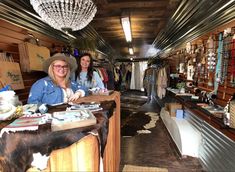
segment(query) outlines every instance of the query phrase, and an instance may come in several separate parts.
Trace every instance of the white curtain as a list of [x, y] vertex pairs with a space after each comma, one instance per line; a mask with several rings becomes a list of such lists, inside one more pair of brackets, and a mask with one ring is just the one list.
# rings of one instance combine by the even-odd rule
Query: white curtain
[[143, 82], [144, 72], [147, 68], [147, 62], [133, 62], [132, 65], [132, 73], [131, 82], [130, 89], [142, 90], [144, 89], [143, 86]]

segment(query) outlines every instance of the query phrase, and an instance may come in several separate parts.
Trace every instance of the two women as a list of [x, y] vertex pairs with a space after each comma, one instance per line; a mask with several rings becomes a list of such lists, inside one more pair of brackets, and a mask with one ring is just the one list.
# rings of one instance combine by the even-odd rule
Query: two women
[[[43, 64], [43, 70], [48, 73], [48, 76], [39, 80], [32, 85], [28, 99], [28, 103], [39, 104], [43, 104], [43, 103], [51, 105], [66, 102], [75, 101], [79, 98], [85, 96], [85, 92], [89, 89], [92, 88], [105, 89], [104, 85], [98, 73], [94, 71], [93, 66], [93, 60], [90, 54], [87, 53], [82, 55], [78, 61], [78, 66], [75, 58], [71, 56], [67, 56], [64, 54], [58, 53], [53, 56], [47, 59]], [[75, 71], [76, 81], [71, 81], [70, 78], [71, 74]]]

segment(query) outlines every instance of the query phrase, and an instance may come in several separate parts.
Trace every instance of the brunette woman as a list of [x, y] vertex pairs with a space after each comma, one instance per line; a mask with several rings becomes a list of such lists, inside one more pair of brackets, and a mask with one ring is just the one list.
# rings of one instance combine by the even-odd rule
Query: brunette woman
[[105, 89], [104, 85], [99, 75], [95, 70], [94, 72], [93, 65], [93, 60], [91, 54], [87, 53], [83, 54], [82, 54], [78, 60], [78, 68], [75, 74], [76, 79], [79, 84], [86, 87], [88, 89], [94, 88]]

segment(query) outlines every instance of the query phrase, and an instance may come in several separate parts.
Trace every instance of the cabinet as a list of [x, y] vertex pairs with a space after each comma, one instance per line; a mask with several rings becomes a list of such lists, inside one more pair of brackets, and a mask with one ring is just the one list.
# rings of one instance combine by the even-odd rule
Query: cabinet
[[[200, 135], [200, 139], [198, 151], [198, 155], [199, 159], [202, 163], [203, 167], [206, 171], [235, 171], [235, 164], [233, 163], [235, 158], [235, 130], [224, 126], [221, 118], [217, 118], [208, 112], [207, 113], [204, 111], [188, 98], [183, 96], [177, 96], [171, 93], [170, 96], [178, 101], [183, 104], [184, 110], [184, 118]], [[193, 143], [192, 146], [193, 147], [198, 143]]]
[[203, 166], [206, 171], [234, 171], [235, 169], [235, 164], [233, 163], [235, 158], [235, 142], [211, 125], [206, 121], [198, 117], [191, 111], [187, 109], [185, 111], [185, 119], [189, 121], [201, 134], [201, 141], [199, 149], [199, 158], [202, 163]]

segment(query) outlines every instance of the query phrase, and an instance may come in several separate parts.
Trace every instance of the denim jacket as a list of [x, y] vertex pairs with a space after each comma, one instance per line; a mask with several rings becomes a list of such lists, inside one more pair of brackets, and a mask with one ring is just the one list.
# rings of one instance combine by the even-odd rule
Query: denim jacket
[[[47, 76], [47, 77], [41, 79], [37, 81], [32, 85], [29, 95], [28, 99], [28, 103], [33, 104], [43, 104], [43, 103], [51, 105], [54, 104], [63, 103], [64, 97], [64, 95], [61, 87], [58, 86], [53, 83], [50, 77]], [[77, 82], [73, 81], [70, 81], [71, 89], [72, 89], [74, 93], [78, 90], [80, 89], [86, 92], [86, 88], [82, 86], [80, 86]]]

